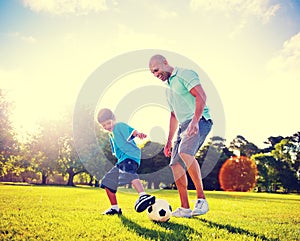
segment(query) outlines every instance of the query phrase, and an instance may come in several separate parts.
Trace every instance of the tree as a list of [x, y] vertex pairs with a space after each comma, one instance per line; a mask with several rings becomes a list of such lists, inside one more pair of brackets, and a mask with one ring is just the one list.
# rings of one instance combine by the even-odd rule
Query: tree
[[86, 171], [85, 168], [80, 160], [74, 147], [73, 139], [71, 137], [67, 136], [65, 137], [61, 137], [59, 141], [59, 157], [57, 161], [58, 167], [58, 171], [62, 173], [63, 175], [68, 174], [68, 180], [67, 185], [70, 186], [74, 186], [74, 178], [76, 175]]
[[276, 160], [279, 166], [279, 174], [278, 172], [279, 179], [284, 189], [284, 191], [288, 193], [292, 190], [299, 190], [299, 180], [297, 176], [299, 165], [299, 160], [297, 156], [299, 156], [299, 148], [296, 143], [298, 143], [293, 141], [293, 140], [297, 140], [298, 136], [295, 136], [294, 139], [292, 137], [283, 139], [277, 144], [276, 143], [275, 148], [271, 153], [271, 154]]
[[280, 180], [279, 179], [280, 166], [278, 164], [277, 160], [269, 153], [260, 153], [258, 154], [252, 155], [251, 159], [253, 159], [256, 163], [258, 170], [258, 174], [257, 185], [259, 190], [263, 189], [269, 192], [276, 192], [278, 185]]
[[27, 144], [30, 151], [31, 160], [33, 167], [36, 172], [41, 174], [42, 178], [42, 183], [43, 185], [47, 184], [47, 178], [55, 172], [57, 165], [57, 161], [59, 157], [59, 143], [60, 135], [61, 131], [58, 130], [58, 121], [50, 120], [45, 120], [40, 122], [39, 127], [39, 131], [32, 135], [31, 141]]
[[137, 172], [140, 174], [140, 179], [147, 181], [149, 190], [153, 184], [154, 189], [159, 189], [161, 184], [165, 184], [163, 185], [170, 186], [174, 181], [173, 176], [170, 168], [169, 167], [169, 158], [165, 157], [163, 152], [164, 146], [158, 143], [149, 141], [142, 147], [141, 151], [142, 153], [141, 164]]
[[6, 93], [4, 90], [0, 89], [0, 177], [2, 177], [7, 174], [12, 167], [11, 162], [13, 158], [14, 155], [17, 155], [18, 150], [19, 146], [18, 142], [16, 139], [12, 124], [10, 117], [11, 117], [11, 112], [13, 108], [13, 106], [12, 102], [8, 101], [6, 97]]
[[232, 140], [230, 144], [229, 149], [233, 151], [237, 151], [240, 153], [237, 155], [251, 157], [252, 155], [260, 152], [260, 150], [256, 145], [251, 142], [250, 142], [240, 135], [237, 136], [237, 137]]
[[68, 179], [67, 184], [69, 186], [74, 186], [74, 177], [77, 175], [86, 171], [85, 167], [81, 161], [77, 153], [72, 132], [72, 121], [71, 112], [65, 111], [61, 119], [58, 123], [57, 128], [57, 132], [59, 136], [58, 139], [58, 148], [57, 171], [61, 173], [63, 176], [68, 175]]
[[[203, 179], [203, 184], [205, 189], [208, 190], [221, 190], [220, 185], [218, 177], [219, 176], [219, 172], [224, 162], [229, 158], [234, 155], [226, 146], [225, 143], [226, 140], [223, 137], [213, 136], [207, 144], [202, 147], [197, 154], [196, 157], [200, 166], [203, 166], [203, 161], [204, 163], [205, 158], [209, 158], [206, 160], [209, 161], [213, 163], [216, 163], [214, 167], [210, 173]], [[195, 189], [195, 188], [189, 176], [189, 189]], [[210, 156], [212, 157], [207, 157], [207, 153], [209, 148], [210, 148]], [[210, 160], [210, 158], [214, 158], [215, 157], [219, 158], [217, 159], [219, 160]], [[214, 152], [214, 154], [211, 153]]]
[[262, 153], [269, 153], [273, 150], [274, 150], [276, 144], [280, 142], [280, 141], [285, 138], [281, 136], [275, 136], [277, 137], [271, 136], [264, 142], [264, 144], [268, 144], [270, 146], [261, 150]]

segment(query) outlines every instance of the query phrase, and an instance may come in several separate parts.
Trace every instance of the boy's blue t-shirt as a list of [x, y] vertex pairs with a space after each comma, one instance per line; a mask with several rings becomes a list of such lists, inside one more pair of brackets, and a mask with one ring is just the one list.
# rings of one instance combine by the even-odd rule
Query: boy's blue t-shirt
[[118, 161], [116, 162], [119, 163], [128, 158], [133, 160], [140, 164], [141, 155], [141, 151], [137, 146], [134, 140], [133, 139], [133, 133], [135, 129], [134, 129], [130, 126], [128, 124], [121, 122], [117, 122], [119, 123], [116, 123], [112, 132], [109, 136], [110, 138], [110, 142], [112, 150], [112, 152], [116, 157]]

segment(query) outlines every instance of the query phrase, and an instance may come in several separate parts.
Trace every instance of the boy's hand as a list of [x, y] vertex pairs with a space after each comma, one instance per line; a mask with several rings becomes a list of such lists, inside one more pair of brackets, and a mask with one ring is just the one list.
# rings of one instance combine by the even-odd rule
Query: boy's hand
[[146, 134], [137, 132], [135, 136], [141, 139], [143, 139], [147, 137], [147, 135]]

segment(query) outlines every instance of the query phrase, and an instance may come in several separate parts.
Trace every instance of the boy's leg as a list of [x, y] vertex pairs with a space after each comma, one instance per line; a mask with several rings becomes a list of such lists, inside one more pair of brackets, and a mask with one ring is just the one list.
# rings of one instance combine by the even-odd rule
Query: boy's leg
[[103, 214], [110, 215], [114, 215], [116, 214], [121, 215], [122, 213], [121, 209], [118, 206], [116, 195], [117, 194], [113, 192], [107, 188], [105, 188], [107, 195], [111, 204], [111, 208], [104, 212]]
[[140, 180], [139, 179], [135, 179], [131, 182], [136, 191], [138, 192], [140, 196], [138, 200], [136, 202], [135, 206], [135, 210], [138, 212], [142, 212], [147, 209], [147, 208], [155, 203], [155, 196], [150, 195], [145, 193], [144, 188]]
[[119, 209], [116, 196], [116, 192], [118, 185], [119, 170], [117, 167], [113, 167], [103, 178], [101, 184], [101, 188], [105, 189], [106, 193], [111, 204], [111, 208], [104, 212], [103, 214], [113, 215], [116, 214], [122, 214], [122, 213], [121, 209]]
[[107, 188], [105, 188], [105, 190], [109, 199], [111, 205], [117, 205], [117, 202], [116, 193], [114, 193]]
[[135, 209], [137, 212], [141, 212], [148, 208], [149, 206], [154, 204], [155, 200], [155, 197], [145, 193], [144, 189], [140, 180], [137, 173], [138, 164], [133, 160], [129, 159], [125, 159], [124, 161], [120, 163], [118, 167], [123, 171], [120, 172], [119, 185], [122, 185], [130, 183], [131, 183], [140, 196], [135, 205]]

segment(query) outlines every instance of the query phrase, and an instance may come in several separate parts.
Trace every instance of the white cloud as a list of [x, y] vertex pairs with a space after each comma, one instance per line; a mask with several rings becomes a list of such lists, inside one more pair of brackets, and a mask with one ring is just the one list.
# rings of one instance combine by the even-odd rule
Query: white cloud
[[106, 0], [23, 0], [23, 3], [25, 7], [29, 7], [32, 11], [39, 12], [44, 12], [56, 15], [70, 14], [79, 15], [85, 15], [89, 13], [90, 12], [99, 12], [107, 10]]
[[3, 33], [0, 35], [5, 36], [11, 38], [19, 39], [20, 40], [24, 42], [32, 44], [37, 42], [37, 39], [32, 36], [28, 36], [22, 33], [18, 32], [14, 32], [12, 33]]
[[233, 30], [229, 35], [230, 38], [234, 38], [237, 33], [238, 33], [247, 26], [248, 22], [254, 19], [258, 19], [262, 24], [267, 24], [280, 8], [280, 4], [272, 4], [270, 0], [207, 0], [191, 0], [190, 6], [193, 11], [205, 11], [206, 16], [215, 16], [214, 14], [218, 15], [223, 16], [232, 21], [232, 26]]
[[236, 1], [228, 0], [191, 0], [191, 9], [195, 10], [216, 11], [221, 13], [223, 12], [226, 16], [230, 16], [237, 13], [241, 15], [250, 16], [255, 16], [259, 17], [262, 21], [264, 23], [268, 22], [272, 16], [274, 16], [276, 12], [280, 7], [279, 3], [274, 5], [270, 4], [270, 0], [234, 0]]
[[283, 48], [268, 62], [267, 67], [268, 72], [269, 76], [269, 79], [281, 81], [283, 80], [287, 81], [298, 82], [299, 84], [300, 78], [300, 32], [299, 32], [288, 40], [283, 44]]

